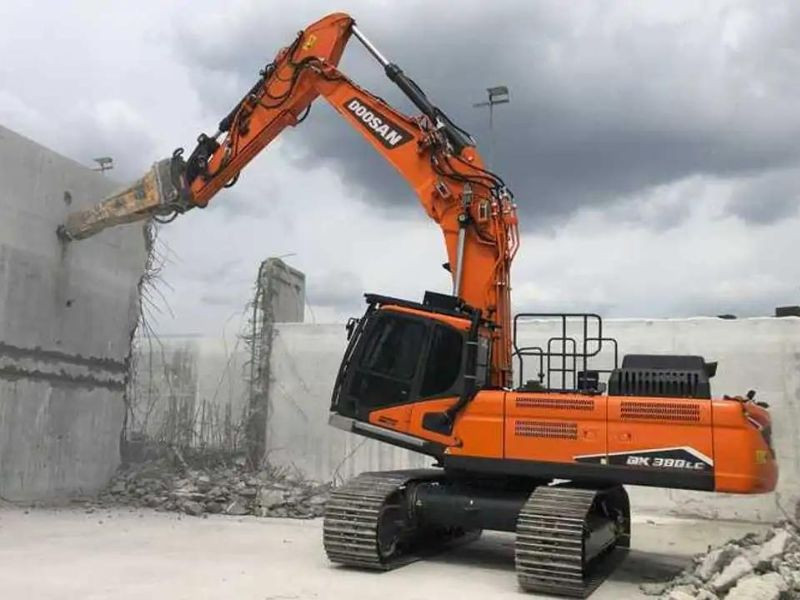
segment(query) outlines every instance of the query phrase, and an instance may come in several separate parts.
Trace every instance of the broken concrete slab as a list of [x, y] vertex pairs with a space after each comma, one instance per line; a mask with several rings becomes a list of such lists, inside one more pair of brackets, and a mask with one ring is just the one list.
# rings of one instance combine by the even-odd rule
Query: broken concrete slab
[[725, 600], [779, 600], [782, 591], [771, 581], [759, 576], [742, 578], [738, 583], [727, 595]]
[[696, 573], [702, 580], [707, 581], [716, 574], [727, 564], [732, 560], [737, 553], [737, 548], [729, 544], [723, 547], [713, 550], [704, 557]]
[[131, 337], [139, 315], [138, 287], [147, 255], [142, 225], [113, 229], [87, 241], [64, 245], [54, 233], [69, 211], [93, 204], [118, 186], [115, 182], [0, 126], [0, 259], [0, 496], [13, 500], [29, 500], [96, 491], [106, 483], [119, 463], [119, 442], [125, 410], [123, 399]]
[[771, 572], [761, 576], [762, 581], [766, 582], [772, 585], [778, 589], [782, 593], [788, 591], [790, 587], [788, 582], [779, 574], [775, 572]]
[[695, 557], [692, 565], [670, 580], [656, 583], [644, 583], [639, 587], [646, 594], [661, 594], [662, 599], [688, 592], [696, 600], [704, 600], [754, 598], [800, 597], [800, 532], [793, 522], [779, 522], [767, 530], [752, 532], [738, 538], [732, 539]]
[[765, 568], [769, 566], [774, 559], [784, 554], [792, 538], [790, 532], [785, 529], [780, 529], [768, 540], [761, 546], [757, 555], [757, 566], [761, 568]]
[[688, 590], [678, 589], [673, 589], [670, 593], [667, 600], [695, 600], [696, 597], [695, 594]]

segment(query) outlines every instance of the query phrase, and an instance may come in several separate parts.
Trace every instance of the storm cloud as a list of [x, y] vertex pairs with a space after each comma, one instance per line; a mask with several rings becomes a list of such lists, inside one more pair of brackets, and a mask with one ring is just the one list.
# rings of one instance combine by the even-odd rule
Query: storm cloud
[[[768, 3], [710, 3], [694, 9], [690, 4], [654, 3], [635, 5], [608, 2], [572, 4], [560, 2], [494, 3], [490, 12], [479, 2], [462, 2], [458, 11], [444, 9], [442, 3], [362, 4], [350, 10], [373, 41], [421, 85], [436, 103], [476, 136], [485, 157], [490, 147], [486, 113], [471, 106], [484, 98], [484, 87], [501, 83], [510, 86], [512, 103], [496, 108], [493, 165], [515, 192], [526, 228], [558, 223], [581, 208], [609, 205], [664, 185], [699, 176], [739, 180], [798, 164], [800, 157], [800, 78], [788, 76], [800, 66], [800, 11], [789, 1]], [[276, 14], [268, 5], [244, 2], [232, 11], [212, 13], [177, 30], [176, 50], [195, 75], [192, 80], [211, 110], [223, 115], [279, 47], [289, 43], [297, 30], [323, 13], [316, 7]], [[413, 205], [413, 196], [404, 182], [320, 101], [307, 122], [288, 136], [287, 153], [304, 168], [332, 165], [355, 195], [372, 204], [395, 209]], [[352, 39], [341, 68], [355, 79], [399, 107], [414, 112], [356, 40]], [[746, 191], [730, 202], [732, 213], [757, 223], [774, 217], [776, 204], [791, 206], [790, 198], [738, 208]], [[653, 217], [652, 226], [661, 227], [661, 217]]]

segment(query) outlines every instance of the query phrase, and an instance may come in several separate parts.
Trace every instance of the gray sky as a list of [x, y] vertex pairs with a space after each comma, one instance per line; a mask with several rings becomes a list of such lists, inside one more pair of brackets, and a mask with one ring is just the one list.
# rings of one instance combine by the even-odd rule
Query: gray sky
[[[127, 2], [2, 2], [0, 14], [0, 123], [87, 164], [97, 155], [113, 155], [120, 179], [132, 178], [179, 145], [190, 149], [198, 132], [214, 130], [217, 122], [252, 84], [260, 68], [305, 25], [333, 10], [348, 10], [382, 51], [404, 68], [442, 109], [475, 135], [485, 156], [489, 145], [486, 113], [472, 108], [487, 86], [503, 83], [511, 87], [512, 102], [496, 110], [494, 167], [515, 190], [524, 238], [513, 272], [515, 307], [521, 310], [593, 310], [612, 316], [678, 316], [727, 313], [768, 315], [777, 304], [800, 303], [800, 268], [797, 238], [800, 216], [800, 6], [790, 0], [765, 2], [408, 2], [276, 3], [260, 0], [164, 2], [138, 0]], [[287, 261], [306, 272], [313, 315], [317, 321], [339, 320], [361, 311], [361, 294], [366, 290], [416, 298], [426, 289], [448, 290], [442, 238], [401, 178], [320, 100], [305, 123], [286, 133], [251, 164], [236, 187], [219, 195], [206, 211], [193, 211], [160, 232], [166, 257], [164, 294], [170, 306], [157, 317], [161, 332], [218, 334], [247, 301], [260, 259], [295, 252]], [[412, 109], [354, 40], [340, 65], [350, 76], [406, 111]]]

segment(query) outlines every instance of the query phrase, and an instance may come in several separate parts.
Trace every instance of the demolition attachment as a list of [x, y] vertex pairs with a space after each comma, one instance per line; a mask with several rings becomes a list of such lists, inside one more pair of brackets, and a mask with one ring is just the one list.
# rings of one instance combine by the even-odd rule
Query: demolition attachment
[[86, 209], [71, 213], [64, 224], [58, 227], [57, 232], [59, 238], [65, 241], [79, 240], [89, 237], [110, 226], [137, 221], [152, 217], [161, 222], [168, 222], [194, 205], [190, 203], [184, 176], [185, 164], [178, 151], [173, 157], [156, 162], [147, 174], [128, 187], [111, 195], [98, 204]]

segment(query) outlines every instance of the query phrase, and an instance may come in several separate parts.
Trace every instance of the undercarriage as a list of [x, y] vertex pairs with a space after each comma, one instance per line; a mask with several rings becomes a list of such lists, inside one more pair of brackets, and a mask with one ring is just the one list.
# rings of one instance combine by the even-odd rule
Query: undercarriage
[[585, 598], [600, 584], [618, 557], [630, 545], [630, 517], [627, 493], [620, 485], [590, 487], [508, 478], [477, 480], [436, 469], [420, 470], [364, 473], [334, 491], [326, 507], [324, 526], [324, 546], [330, 561], [344, 565], [375, 570], [390, 570], [477, 538], [483, 529], [516, 532], [515, 561], [519, 585], [525, 591]]

